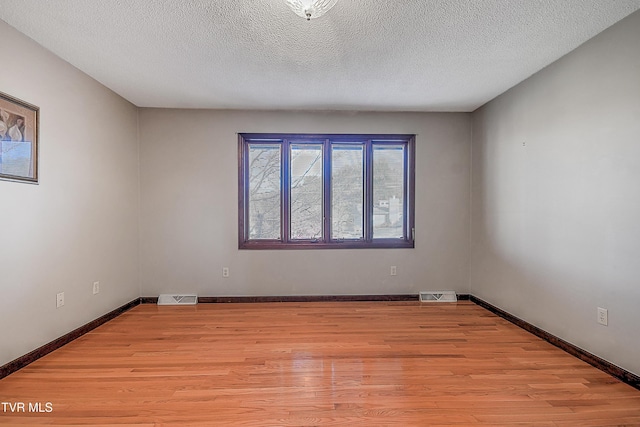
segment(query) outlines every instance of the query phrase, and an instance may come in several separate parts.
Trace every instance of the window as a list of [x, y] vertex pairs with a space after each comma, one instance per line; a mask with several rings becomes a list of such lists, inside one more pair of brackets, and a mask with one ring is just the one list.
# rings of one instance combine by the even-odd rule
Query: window
[[414, 248], [414, 135], [333, 135], [239, 134], [239, 247], [243, 249], [315, 248]]

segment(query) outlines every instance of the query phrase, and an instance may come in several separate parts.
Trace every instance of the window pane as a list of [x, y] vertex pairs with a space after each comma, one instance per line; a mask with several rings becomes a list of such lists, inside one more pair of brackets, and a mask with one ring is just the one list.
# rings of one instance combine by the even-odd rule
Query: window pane
[[374, 145], [373, 154], [373, 238], [404, 238], [403, 218], [405, 189], [404, 184], [404, 146], [390, 146]]
[[290, 171], [291, 185], [290, 217], [291, 239], [318, 239], [322, 237], [323, 221], [322, 222], [323, 212], [322, 145], [299, 145], [291, 145]]
[[249, 149], [249, 239], [281, 239], [281, 212], [280, 207], [281, 203], [280, 186], [281, 174], [280, 145], [250, 144]]
[[363, 239], [364, 175], [364, 151], [362, 145], [344, 145], [332, 144], [331, 161], [331, 239]]

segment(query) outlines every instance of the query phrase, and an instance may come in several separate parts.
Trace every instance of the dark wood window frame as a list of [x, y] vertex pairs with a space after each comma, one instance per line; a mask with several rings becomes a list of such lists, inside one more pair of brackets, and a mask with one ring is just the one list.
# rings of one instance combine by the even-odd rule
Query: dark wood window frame
[[[344, 249], [367, 248], [414, 248], [415, 224], [415, 134], [284, 134], [238, 133], [239, 199], [238, 231], [240, 249]], [[323, 224], [322, 237], [314, 240], [296, 240], [290, 238], [290, 167], [288, 156], [290, 145], [306, 144], [322, 145], [323, 175]], [[341, 143], [362, 144], [364, 152], [364, 186], [363, 239], [331, 239], [331, 145]], [[249, 147], [253, 144], [280, 145], [280, 237], [276, 239], [249, 239]], [[374, 217], [373, 184], [373, 147], [397, 145], [404, 147], [404, 194], [402, 208], [403, 238], [373, 238]]]

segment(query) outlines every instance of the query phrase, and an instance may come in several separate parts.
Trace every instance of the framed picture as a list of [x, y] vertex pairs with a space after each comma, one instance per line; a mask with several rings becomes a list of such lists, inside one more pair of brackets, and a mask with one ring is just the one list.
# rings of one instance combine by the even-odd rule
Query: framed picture
[[39, 112], [39, 108], [0, 92], [0, 179], [5, 180], [33, 183], [38, 183]]

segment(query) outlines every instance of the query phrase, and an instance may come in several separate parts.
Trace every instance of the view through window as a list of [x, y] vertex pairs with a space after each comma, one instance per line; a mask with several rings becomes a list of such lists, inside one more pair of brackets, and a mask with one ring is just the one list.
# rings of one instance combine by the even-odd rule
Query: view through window
[[239, 247], [260, 249], [295, 248], [363, 248], [369, 247], [394, 248], [413, 248], [414, 208], [414, 163], [415, 135], [314, 135], [240, 134], [239, 139]]

